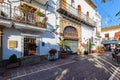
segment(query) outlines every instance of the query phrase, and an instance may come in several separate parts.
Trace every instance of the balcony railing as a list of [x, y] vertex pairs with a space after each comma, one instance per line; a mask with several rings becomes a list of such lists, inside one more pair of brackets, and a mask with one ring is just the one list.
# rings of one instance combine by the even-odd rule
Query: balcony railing
[[[11, 20], [12, 21], [21, 23], [26, 24], [28, 24], [41, 27], [44, 28], [47, 26], [45, 25], [47, 17], [46, 17], [44, 13], [44, 16], [37, 16], [36, 18], [37, 13], [32, 11], [33, 12], [28, 13], [27, 11], [26, 13], [22, 11], [19, 7], [20, 6], [16, 6], [16, 8], [14, 5], [14, 7], [9, 4], [4, 2], [5, 3], [0, 3], [0, 18], [7, 20]], [[42, 11], [41, 13], [43, 14]]]
[[58, 0], [57, 3], [57, 11], [61, 13], [63, 13], [67, 12], [66, 16], [67, 15], [68, 15], [69, 12], [71, 14], [75, 16], [73, 17], [76, 17], [80, 19], [80, 21], [91, 25], [94, 26], [96, 26], [96, 22], [94, 21], [92, 21], [94, 20], [88, 17], [88, 16], [83, 13], [79, 11], [77, 11], [79, 10], [75, 8], [66, 2], [65, 2], [62, 0]]
[[7, 3], [3, 2], [5, 3], [0, 3], [0, 17], [7, 19], [11, 19], [11, 8], [10, 10], [11, 6], [11, 5]]

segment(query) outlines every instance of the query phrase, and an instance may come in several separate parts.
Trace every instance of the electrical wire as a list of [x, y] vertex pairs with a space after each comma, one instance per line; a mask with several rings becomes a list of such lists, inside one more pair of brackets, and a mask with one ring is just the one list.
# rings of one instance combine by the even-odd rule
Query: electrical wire
[[96, 2], [99, 7], [105, 14], [106, 15], [110, 18], [111, 18], [112, 21], [119, 23], [117, 20], [116, 20], [105, 11], [99, 4], [96, 0], [94, 0], [95, 4]]

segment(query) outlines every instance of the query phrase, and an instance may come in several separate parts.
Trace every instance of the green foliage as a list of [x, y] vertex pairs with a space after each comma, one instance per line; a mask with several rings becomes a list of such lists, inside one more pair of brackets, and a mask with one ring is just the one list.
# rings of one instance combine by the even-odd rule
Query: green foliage
[[10, 56], [9, 59], [10, 63], [14, 63], [17, 62], [17, 56], [14, 54]]
[[88, 49], [89, 47], [88, 43], [87, 45], [86, 43], [84, 46], [85, 49]]
[[93, 43], [91, 43], [91, 48], [94, 46], [96, 45]]
[[1, 11], [1, 15], [4, 17], [6, 17], [8, 16], [4, 13], [6, 12]]
[[26, 5], [22, 4], [21, 3], [19, 7], [20, 9], [23, 13], [27, 13], [31, 12], [32, 8], [31, 8]]
[[43, 12], [37, 11], [37, 15], [39, 16], [43, 16], [44, 18], [45, 14], [41, 13]]
[[100, 50], [104, 48], [101, 46], [97, 46], [97, 50]]
[[68, 43], [68, 42], [63, 40], [61, 40], [60, 43], [61, 46], [69, 44]]

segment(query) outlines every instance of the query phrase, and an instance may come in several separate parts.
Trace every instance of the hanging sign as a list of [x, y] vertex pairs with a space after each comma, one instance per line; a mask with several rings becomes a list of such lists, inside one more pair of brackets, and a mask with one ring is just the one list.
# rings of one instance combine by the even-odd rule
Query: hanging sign
[[9, 40], [9, 48], [16, 48], [17, 46], [17, 41], [13, 40]]

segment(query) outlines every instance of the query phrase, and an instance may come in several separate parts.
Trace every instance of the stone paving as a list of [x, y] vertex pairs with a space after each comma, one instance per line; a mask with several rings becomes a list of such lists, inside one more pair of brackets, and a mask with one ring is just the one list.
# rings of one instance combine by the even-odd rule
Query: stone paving
[[[86, 55], [85, 57], [83, 54], [82, 56], [77, 56], [77, 55], [71, 55], [67, 57], [66, 59], [60, 59], [55, 61], [45, 61], [39, 64], [33, 65], [32, 66], [23, 66], [24, 67], [14, 68], [14, 69], [9, 69], [5, 71], [4, 74], [0, 77], [0, 80], [7, 80], [7, 79], [14, 80], [15, 79], [15, 80], [39, 80], [39, 79], [34, 79], [35, 77], [39, 77], [40, 78], [40, 76], [39, 75], [41, 75], [41, 77], [43, 78], [43, 76], [45, 77], [45, 79], [42, 80], [68, 80], [69, 79], [69, 80], [80, 80], [79, 78], [81, 78], [81, 80], [83, 79], [83, 80], [103, 80], [102, 78], [104, 78], [104, 80], [107, 79], [114, 73], [115, 70], [120, 67], [114, 61], [112, 61], [112, 57], [110, 56], [111, 54], [109, 52], [108, 53], [107, 52], [102, 54], [97, 54], [98, 53], [90, 54], [90, 55]], [[61, 71], [61, 69], [63, 69], [66, 68], [66, 66], [68, 67], [71, 67], [72, 68], [72, 65], [74, 65], [75, 64], [76, 65], [76, 68], [78, 68], [78, 69], [73, 69], [73, 70], [71, 69], [72, 70], [72, 74], [69, 75], [66, 75], [66, 77], [62, 79], [55, 79], [55, 77], [58, 78], [61, 76], [57, 74], [61, 74], [60, 70]], [[90, 67], [91, 66], [91, 68], [90, 68], [91, 70], [89, 70], [89, 68], [87, 70], [83, 70], [86, 71], [84, 73], [81, 73], [75, 77], [75, 74], [77, 74], [75, 72], [77, 72], [77, 70], [81, 70], [81, 72], [83, 71], [79, 67], [77, 67], [77, 65], [76, 64], [78, 64], [81, 65], [82, 64], [83, 66], [89, 66]], [[65, 63], [72, 62], [76, 61], [77, 62], [72, 64], [73, 64], [68, 66], [66, 65], [66, 66], [61, 66], [61, 68], [55, 68], [50, 70], [47, 70], [47, 69], [49, 69], [58, 65], [60, 65], [60, 64], [65, 64]], [[120, 72], [120, 69], [118, 69], [118, 72], [115, 75], [114, 77], [113, 80], [120, 80], [119, 74], [120, 75], [119, 72]], [[106, 71], [106, 77], [105, 77], [101, 74], [102, 73], [102, 70], [100, 68], [103, 68]], [[56, 71], [58, 71], [59, 73], [56, 74], [56, 75], [50, 76], [49, 74], [46, 73], [50, 73], [53, 74], [54, 71], [56, 70]], [[43, 70], [47, 70], [47, 71], [41, 72], [47, 75], [43, 75], [39, 72]], [[94, 63], [95, 66], [99, 68], [94, 69], [94, 67], [92, 67], [93, 65], [92, 65]], [[99, 78], [99, 79], [95, 79], [95, 78], [98, 78], [98, 75], [103, 77], [102, 78], [101, 79]], [[93, 73], [94, 70], [94, 72], [97, 71], [98, 73], [100, 73], [100, 74], [96, 75], [96, 73]], [[74, 79], [69, 79], [70, 76], [73, 76]], [[29, 77], [26, 77], [24, 75], [31, 75]], [[16, 79], [17, 77], [19, 77], [19, 76], [21, 77], [20, 79]], [[39, 73], [39, 75], [37, 74], [34, 75], [34, 73]], [[46, 79], [46, 76], [48, 77], [48, 79]], [[83, 67], [83, 69], [87, 69]], [[89, 64], [87, 63], [89, 61]], [[85, 75], [87, 75], [87, 77]], [[90, 76], [88, 76], [89, 74]], [[23, 79], [21, 79], [21, 78], [23, 78]], [[79, 76], [79, 75], [81, 75]], [[87, 61], [86, 60], [87, 60]], [[77, 61], [78, 61], [78, 62]], [[90, 64], [91, 64], [91, 65]], [[59, 67], [59, 66], [58, 66]], [[81, 67], [82, 68], [82, 67]], [[99, 70], [98, 69], [99, 69]], [[79, 71], [80, 72], [80, 71]], [[92, 74], [91, 73], [92, 73]], [[91, 75], [90, 74], [91, 74]], [[82, 76], [81, 76], [82, 75]]]
[[0, 75], [0, 80], [5, 80], [15, 77], [20, 76], [31, 73], [45, 69], [55, 66], [61, 64], [66, 63], [73, 60], [76, 56], [77, 58], [77, 55], [71, 55], [69, 56], [65, 59], [59, 59], [55, 61], [44, 61], [39, 64], [34, 65], [30, 66], [23, 66], [18, 68], [10, 69], [5, 70], [4, 74], [1, 76]]

